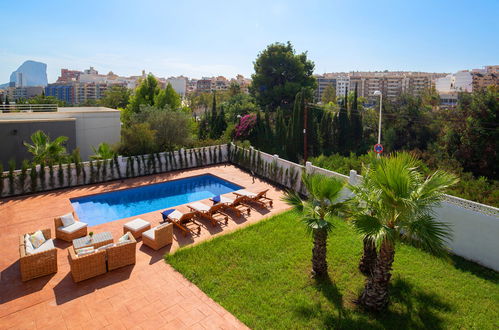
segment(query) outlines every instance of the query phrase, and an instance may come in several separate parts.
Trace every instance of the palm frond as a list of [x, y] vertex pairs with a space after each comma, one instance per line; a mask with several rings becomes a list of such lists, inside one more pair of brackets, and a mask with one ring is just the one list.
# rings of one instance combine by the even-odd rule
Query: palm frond
[[291, 206], [296, 210], [299, 212], [302, 212], [304, 208], [303, 202], [301, 198], [298, 193], [294, 191], [289, 190], [284, 193], [284, 194], [281, 199], [283, 201], [287, 204]]
[[412, 221], [401, 223], [401, 239], [406, 242], [412, 245], [422, 249], [436, 256], [445, 256], [448, 251], [444, 244], [452, 239], [452, 231], [449, 224], [439, 221], [429, 214], [424, 214]]

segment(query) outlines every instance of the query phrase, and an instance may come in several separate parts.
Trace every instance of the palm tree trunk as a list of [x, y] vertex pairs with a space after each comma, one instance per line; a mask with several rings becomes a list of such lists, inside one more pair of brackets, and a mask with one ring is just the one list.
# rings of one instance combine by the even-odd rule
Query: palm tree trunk
[[375, 312], [383, 310], [388, 305], [389, 297], [389, 293], [388, 289], [391, 276], [391, 271], [395, 253], [393, 244], [389, 242], [385, 241], [382, 245], [371, 275], [366, 280], [365, 287], [358, 300], [359, 304], [368, 310], [375, 311]]
[[366, 238], [364, 238], [363, 243], [363, 254], [359, 263], [359, 268], [360, 272], [366, 276], [370, 276], [372, 273], [377, 257], [377, 253], [375, 245], [372, 241]]
[[312, 252], [312, 268], [313, 266], [312, 275], [315, 277], [319, 277], [323, 276], [327, 274], [327, 262], [326, 258], [327, 246], [327, 238], [328, 234], [325, 229], [316, 229], [313, 234], [314, 238], [314, 246]]

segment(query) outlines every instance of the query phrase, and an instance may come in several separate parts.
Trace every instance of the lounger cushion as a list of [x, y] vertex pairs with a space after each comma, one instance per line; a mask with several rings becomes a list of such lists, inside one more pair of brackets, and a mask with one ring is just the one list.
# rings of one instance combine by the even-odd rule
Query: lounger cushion
[[237, 193], [237, 194], [249, 197], [254, 197], [258, 195], [254, 193], [246, 190], [244, 189], [240, 189], [242, 190], [238, 190], [233, 193]]
[[163, 220], [167, 220], [167, 217], [176, 210], [174, 209], [170, 209], [166, 210], [162, 212], [161, 212]]
[[227, 203], [231, 204], [235, 201], [234, 200], [228, 197], [222, 196], [221, 195], [220, 202], [223, 203]]
[[177, 210], [174, 210], [173, 212], [169, 214], [169, 217], [176, 220], [180, 219], [183, 215], [183, 213]]
[[40, 246], [38, 248], [33, 250], [32, 254], [37, 253], [43, 252], [49, 250], [54, 249], [55, 247], [52, 239], [48, 239]]
[[137, 231], [149, 226], [150, 226], [150, 223], [142, 219], [138, 218], [125, 224], [124, 227], [131, 230], [132, 231]]
[[147, 237], [149, 239], [154, 241], [155, 239], [155, 229], [157, 228], [154, 228], [150, 229], [142, 233], [142, 237]]
[[66, 227], [75, 223], [75, 220], [72, 213], [68, 213], [60, 217], [61, 221], [63, 225], [63, 227]]
[[34, 249], [36, 249], [40, 247], [46, 240], [41, 230], [39, 230], [29, 237], [30, 242], [31, 242]]
[[210, 207], [205, 204], [201, 202], [196, 202], [188, 204], [189, 207], [191, 207], [197, 211], [205, 212], [210, 210]]
[[87, 227], [87, 224], [79, 221], [76, 222], [66, 227], [58, 227], [58, 231], [59, 230], [68, 234], [71, 234], [85, 227]]

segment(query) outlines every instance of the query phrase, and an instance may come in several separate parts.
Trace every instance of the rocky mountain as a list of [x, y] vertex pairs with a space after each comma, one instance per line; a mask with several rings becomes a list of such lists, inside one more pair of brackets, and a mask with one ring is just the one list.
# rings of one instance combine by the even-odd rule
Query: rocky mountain
[[46, 70], [48, 66], [44, 63], [28, 60], [23, 63], [16, 71], [12, 72], [10, 78], [10, 82], [17, 82], [18, 77], [18, 73], [22, 73], [25, 80], [25, 86], [46, 86], [48, 83]]

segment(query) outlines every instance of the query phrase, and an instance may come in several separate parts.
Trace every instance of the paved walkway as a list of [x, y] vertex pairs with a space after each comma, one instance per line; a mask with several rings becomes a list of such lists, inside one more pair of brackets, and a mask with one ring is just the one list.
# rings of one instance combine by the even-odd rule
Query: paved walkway
[[[23, 197], [0, 200], [0, 249], [2, 256], [0, 260], [0, 329], [20, 328], [39, 329], [97, 329], [101, 328], [122, 329], [134, 328], [151, 329], [163, 328], [170, 329], [228, 329], [247, 328], [243, 324], [162, 260], [162, 256], [175, 250], [180, 246], [195, 244], [216, 235], [220, 235], [288, 209], [280, 199], [282, 192], [271, 186], [230, 165], [221, 165], [150, 176], [49, 192]], [[253, 209], [250, 218], [232, 218], [225, 227], [212, 227], [208, 222], [204, 222], [200, 237], [185, 237], [174, 228], [174, 243], [158, 251], [145, 247], [139, 240], [136, 265], [122, 268], [76, 284], [72, 281], [67, 256], [69, 244], [56, 239], [58, 251], [58, 273], [29, 281], [25, 283], [20, 281], [18, 257], [19, 235], [44, 228], [50, 228], [54, 237], [53, 217], [73, 211], [68, 198], [160, 182], [207, 173], [211, 173], [254, 191], [270, 187], [269, 196], [274, 199], [274, 206], [271, 210]], [[116, 241], [122, 234], [122, 225], [134, 217], [90, 227], [93, 232], [110, 231]], [[156, 211], [139, 216], [155, 225], [161, 220], [160, 212]], [[180, 206], [183, 211], [188, 209], [184, 206]]]

